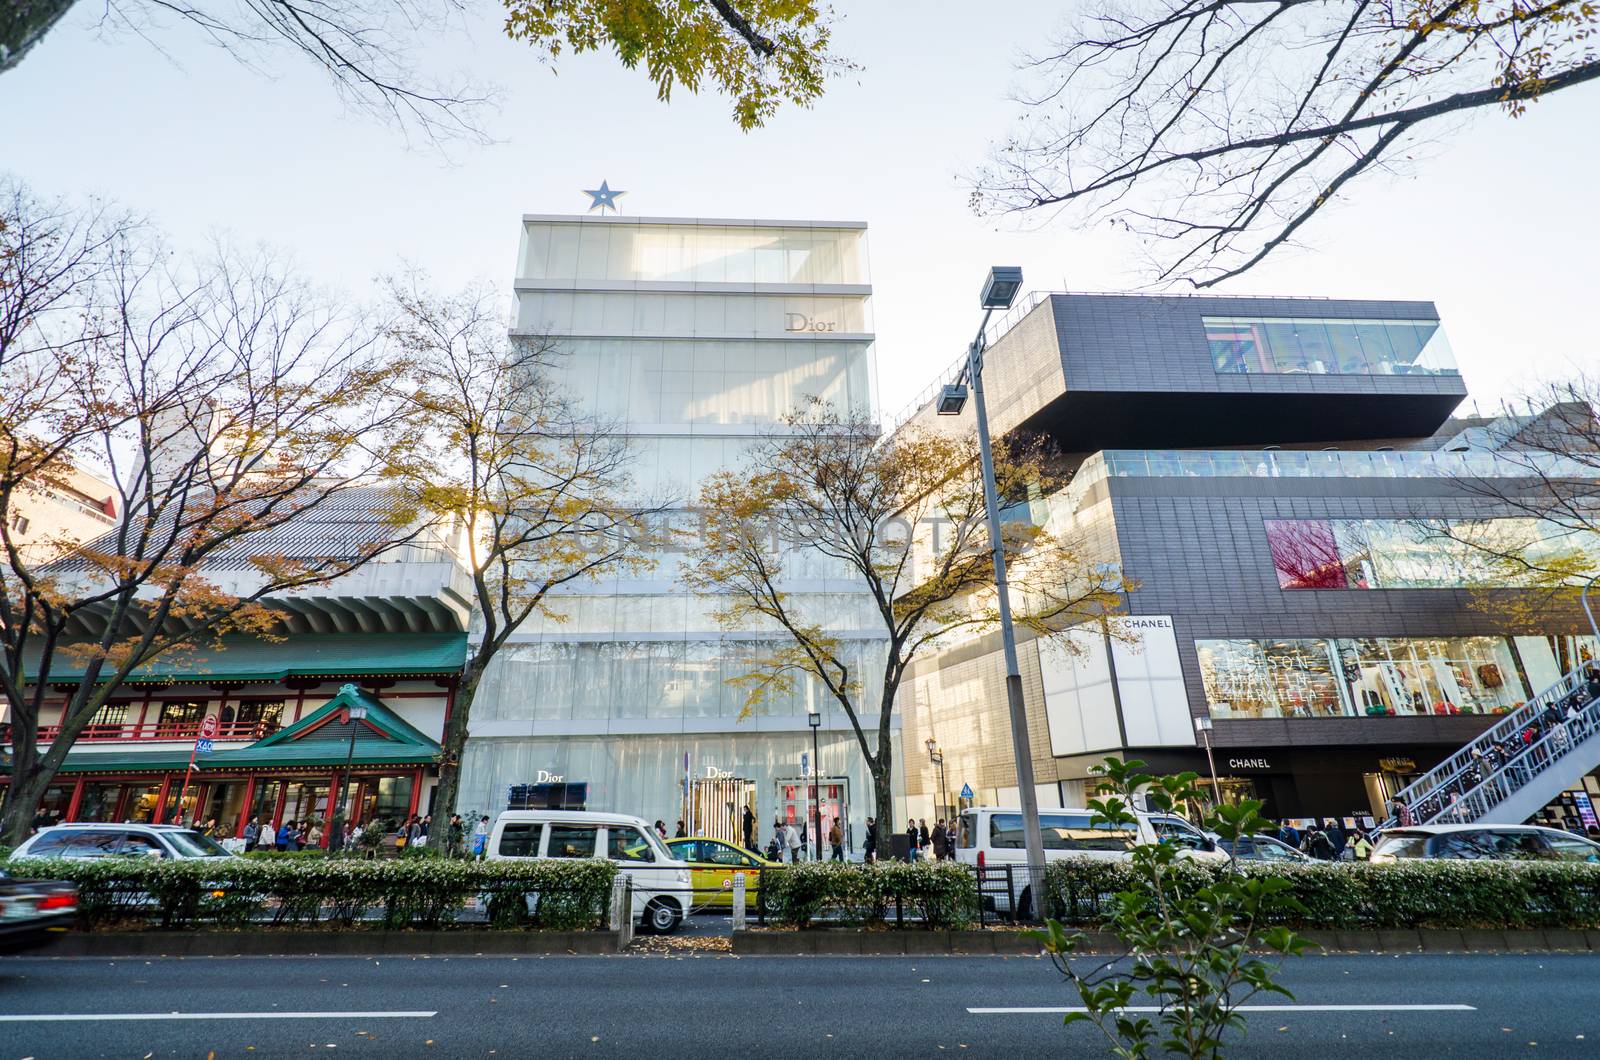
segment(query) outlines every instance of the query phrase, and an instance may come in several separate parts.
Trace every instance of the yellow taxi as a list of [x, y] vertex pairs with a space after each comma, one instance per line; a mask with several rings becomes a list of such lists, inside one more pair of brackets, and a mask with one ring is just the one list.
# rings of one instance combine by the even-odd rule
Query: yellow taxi
[[693, 904], [696, 908], [715, 907], [732, 907], [734, 878], [735, 873], [745, 872], [748, 900], [753, 903], [758, 889], [761, 869], [769, 867], [779, 867], [779, 864], [723, 840], [705, 837], [681, 837], [665, 841], [674, 857], [689, 863], [694, 891]]

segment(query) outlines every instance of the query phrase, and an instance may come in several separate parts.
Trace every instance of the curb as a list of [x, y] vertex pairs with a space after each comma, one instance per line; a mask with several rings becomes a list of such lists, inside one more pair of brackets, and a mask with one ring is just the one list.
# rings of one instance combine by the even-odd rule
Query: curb
[[532, 955], [565, 954], [591, 955], [620, 953], [615, 932], [477, 931], [351, 931], [179, 932], [68, 933], [30, 955], [38, 957], [273, 956]]
[[[1043, 952], [1039, 944], [1016, 931], [839, 931], [825, 929], [808, 931], [765, 930], [732, 934], [731, 951], [740, 956], [819, 955], [1019, 955], [1036, 956]], [[1600, 930], [1484, 930], [1417, 929], [1353, 931], [1308, 930], [1297, 933], [1318, 946], [1317, 952], [1377, 953], [1382, 954], [1600, 952]], [[1076, 952], [1088, 954], [1122, 952], [1123, 946], [1113, 934], [1085, 931], [1085, 942]]]

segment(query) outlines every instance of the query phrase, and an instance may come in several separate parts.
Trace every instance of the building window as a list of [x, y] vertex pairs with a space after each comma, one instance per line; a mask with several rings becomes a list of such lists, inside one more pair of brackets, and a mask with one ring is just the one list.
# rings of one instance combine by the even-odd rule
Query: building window
[[13, 532], [20, 536], [26, 534], [31, 524], [28, 518], [20, 514], [14, 514], [11, 520], [11, 528]]
[[1508, 641], [1501, 636], [1458, 637], [1271, 639], [1202, 639], [1195, 642], [1209, 711], [1219, 718], [1279, 718], [1353, 716], [1501, 714], [1523, 703], [1529, 694]]
[[278, 699], [244, 699], [239, 702], [235, 711], [235, 723], [242, 726], [262, 724], [271, 730], [280, 727], [285, 704], [283, 699]]
[[208, 700], [193, 700], [191, 701], [165, 701], [161, 705], [158, 723], [162, 728], [182, 728], [199, 725], [206, 712]]
[[89, 723], [89, 729], [117, 729], [123, 726], [127, 720], [128, 706], [127, 702], [108, 702], [99, 709], [91, 719]]
[[1280, 589], [1553, 588], [1561, 584], [1582, 584], [1583, 580], [1566, 572], [1600, 563], [1600, 541], [1591, 533], [1576, 531], [1549, 521], [1527, 518], [1475, 520], [1413, 519], [1333, 520], [1264, 520], [1265, 534]]
[[1266, 520], [1264, 524], [1270, 552], [1281, 589], [1344, 589], [1349, 585], [1331, 524], [1328, 520]]
[[1455, 375], [1459, 373], [1438, 320], [1381, 320], [1269, 317], [1206, 317], [1202, 319], [1216, 372], [1226, 374], [1258, 374]]

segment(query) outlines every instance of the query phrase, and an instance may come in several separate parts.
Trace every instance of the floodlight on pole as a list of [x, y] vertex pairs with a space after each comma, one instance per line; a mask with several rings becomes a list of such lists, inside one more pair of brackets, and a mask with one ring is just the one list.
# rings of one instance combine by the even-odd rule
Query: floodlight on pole
[[1213, 727], [1213, 719], [1209, 716], [1194, 717], [1194, 726], [1196, 731], [1202, 738], [1206, 751], [1209, 771], [1213, 789], [1215, 804], [1221, 806], [1220, 786], [1215, 765], [1211, 741], [1211, 734]]
[[1009, 599], [1000, 510], [982, 377], [987, 326], [995, 309], [1008, 309], [1016, 299], [1024, 280], [1020, 266], [991, 266], [979, 296], [984, 315], [977, 334], [968, 348], [967, 361], [958, 378], [942, 388], [935, 408], [939, 415], [959, 415], [964, 408], [969, 384], [974, 404], [982, 480], [1005, 664], [1008, 708], [1020, 802], [1027, 875], [1024, 885], [1030, 917], [1038, 912], [1031, 885], [1044, 880], [1045, 861], [1025, 702]]

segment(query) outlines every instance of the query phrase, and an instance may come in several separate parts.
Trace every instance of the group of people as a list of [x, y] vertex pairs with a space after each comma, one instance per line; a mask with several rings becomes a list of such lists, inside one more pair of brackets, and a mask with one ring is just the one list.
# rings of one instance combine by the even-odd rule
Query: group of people
[[[808, 822], [792, 823], [775, 818], [772, 837], [765, 851], [768, 860], [783, 861], [786, 853], [790, 862], [796, 863], [810, 858], [810, 841]], [[819, 852], [834, 861], [845, 861], [844, 836], [840, 820], [836, 816], [830, 822], [825, 831], [826, 846], [820, 847]], [[746, 829], [747, 847], [750, 832]]]
[[908, 846], [908, 860], [912, 862], [920, 860], [954, 860], [957, 840], [957, 834], [953, 823], [947, 827], [945, 819], [939, 818], [931, 832], [925, 819], [909, 821], [905, 832]]
[[1337, 819], [1318, 819], [1300, 829], [1287, 821], [1280, 823], [1273, 835], [1278, 840], [1318, 860], [1328, 861], [1347, 860], [1366, 860], [1370, 855], [1373, 843], [1372, 835], [1358, 827], [1348, 829]]

